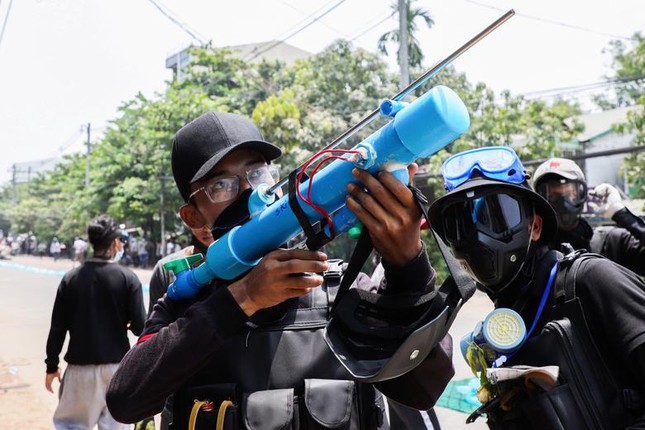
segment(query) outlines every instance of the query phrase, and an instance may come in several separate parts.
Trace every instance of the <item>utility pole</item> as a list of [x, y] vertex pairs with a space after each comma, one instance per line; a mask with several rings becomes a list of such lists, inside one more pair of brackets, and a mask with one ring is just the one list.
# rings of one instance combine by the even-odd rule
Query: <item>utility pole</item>
[[90, 181], [90, 152], [91, 148], [90, 147], [91, 127], [91, 123], [88, 122], [86, 125], [81, 126], [81, 131], [85, 130], [87, 133], [87, 137], [86, 144], [87, 148], [86, 159], [85, 186], [86, 188], [89, 187]]
[[13, 195], [14, 203], [16, 203], [18, 199], [17, 196], [16, 175], [17, 173], [17, 167], [15, 163], [12, 166], [12, 183]]
[[173, 177], [161, 172], [159, 176], [160, 184], [160, 217], [161, 251], [161, 256], [164, 257], [166, 252], [166, 244], [165, 237], [166, 233], [165, 222], [165, 215], [164, 217], [165, 209], [165, 181], [174, 179]]
[[400, 43], [398, 56], [400, 69], [400, 76], [401, 88], [405, 88], [410, 84], [409, 70], [408, 34], [407, 11], [408, 10], [407, 3], [410, 0], [398, 0], [399, 16], [399, 41]]
[[160, 177], [160, 221], [161, 249], [160, 251], [162, 259], [165, 255], [166, 250], [165, 239], [165, 219], [164, 215], [165, 207], [165, 187], [164, 185], [166, 177], [162, 174]]

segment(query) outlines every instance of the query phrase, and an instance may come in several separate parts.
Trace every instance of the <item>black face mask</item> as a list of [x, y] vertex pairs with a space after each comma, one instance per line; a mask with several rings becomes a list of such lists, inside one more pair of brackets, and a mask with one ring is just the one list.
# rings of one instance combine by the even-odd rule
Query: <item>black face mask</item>
[[556, 199], [549, 202], [553, 208], [555, 210], [560, 228], [566, 230], [570, 230], [576, 226], [581, 212], [583, 208], [583, 202], [576, 204], [569, 199], [561, 196]]
[[216, 220], [212, 228], [212, 234], [215, 241], [235, 227], [243, 224], [250, 219], [250, 215], [248, 207], [248, 202], [253, 190], [249, 188], [242, 193], [233, 203], [224, 210]]
[[454, 256], [463, 263], [464, 267], [482, 287], [494, 293], [499, 293], [515, 278], [526, 260], [531, 242], [530, 219], [533, 209], [531, 202], [519, 193], [508, 191], [491, 191], [477, 194], [467, 200], [457, 196], [454, 203], [446, 205], [442, 213], [445, 238]]
[[208, 247], [198, 240], [196, 236], [192, 235], [191, 236], [191, 245], [194, 247], [195, 253], [200, 253], [204, 255], [206, 255]]

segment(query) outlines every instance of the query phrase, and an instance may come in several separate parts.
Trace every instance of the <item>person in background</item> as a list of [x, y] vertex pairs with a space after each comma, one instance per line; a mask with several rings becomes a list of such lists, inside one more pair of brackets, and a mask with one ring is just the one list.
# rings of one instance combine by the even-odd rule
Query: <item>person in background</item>
[[82, 264], [85, 261], [87, 249], [88, 248], [87, 243], [81, 237], [76, 237], [73, 243], [74, 255], [74, 261]]
[[61, 254], [61, 245], [57, 238], [58, 237], [54, 237], [50, 245], [50, 253], [54, 259], [56, 261], [57, 261]]
[[[561, 244], [569, 244], [574, 250], [583, 249], [600, 254], [641, 275], [645, 275], [645, 221], [631, 213], [624, 205], [617, 189], [609, 184], [603, 183], [588, 192], [585, 177], [579, 166], [572, 160], [561, 158], [553, 158], [544, 162], [537, 168], [533, 177], [533, 189], [548, 201], [555, 210], [559, 224], [557, 233], [550, 243], [551, 248], [560, 250]], [[615, 222], [616, 226], [601, 226], [594, 228], [581, 216], [586, 202], [597, 215], [610, 219]]]
[[148, 252], [149, 242], [147, 238], [143, 237], [137, 242], [138, 252], [138, 260], [140, 268], [147, 268], [149, 255]]
[[[51, 324], [46, 347], [46, 365], [45, 388], [53, 393], [53, 380], [60, 381], [59, 400], [53, 419], [55, 429], [93, 429], [96, 424], [100, 430], [127, 429], [130, 427], [114, 420], [106, 406], [105, 395], [109, 383], [121, 360], [130, 347], [127, 333], [128, 329], [136, 335], [141, 334], [145, 319], [141, 282], [131, 270], [117, 263], [123, 253], [122, 233], [111, 217], [101, 214], [89, 224], [87, 234], [94, 251], [93, 257], [85, 261], [78, 267], [65, 274], [58, 288], [52, 313]], [[68, 331], [70, 335], [65, 360], [68, 364], [62, 379], [59, 364], [59, 357]]]

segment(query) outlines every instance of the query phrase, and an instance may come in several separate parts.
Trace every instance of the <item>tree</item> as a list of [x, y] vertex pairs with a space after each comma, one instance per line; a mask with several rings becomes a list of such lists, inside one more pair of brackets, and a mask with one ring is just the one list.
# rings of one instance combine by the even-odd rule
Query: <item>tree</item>
[[[644, 89], [645, 79], [645, 37], [639, 33], [635, 33], [628, 45], [620, 40], [611, 42], [609, 50], [613, 55], [613, 67], [615, 71], [615, 77], [606, 79], [618, 80], [621, 84], [616, 86], [615, 90], [617, 98], [613, 103], [604, 98], [597, 98], [596, 102], [605, 109], [609, 109], [619, 106], [640, 106], [640, 109], [636, 109], [628, 114], [627, 123], [615, 126], [618, 133], [635, 133], [634, 144], [640, 146], [645, 145], [645, 93]], [[627, 176], [630, 186], [630, 194], [634, 197], [645, 199], [645, 152], [640, 151], [629, 154], [624, 160], [620, 170]]]
[[[424, 58], [423, 53], [416, 35], [418, 30], [417, 21], [422, 20], [429, 29], [435, 24], [428, 10], [418, 7], [411, 6], [417, 0], [406, 0], [407, 28], [408, 51], [409, 63], [411, 67], [421, 66]], [[401, 38], [400, 30], [396, 29], [383, 34], [378, 41], [378, 51], [385, 55], [388, 55], [388, 44], [398, 44]], [[397, 16], [399, 12], [398, 2], [395, 1], [391, 6], [392, 12], [392, 16]]]
[[[103, 211], [128, 225], [141, 227], [156, 240], [160, 238], [159, 218], [162, 212], [171, 233], [182, 233], [183, 227], [176, 215], [182, 201], [171, 179], [170, 152], [174, 133], [186, 123], [209, 110], [229, 111], [251, 116], [267, 140], [276, 142], [285, 149], [285, 155], [280, 159], [285, 174], [347, 130], [397, 92], [398, 80], [381, 58], [343, 41], [337, 41], [318, 54], [289, 66], [278, 62], [246, 63], [227, 52], [208, 47], [191, 50], [193, 61], [185, 80], [169, 82], [164, 91], [149, 97], [140, 94], [122, 104], [104, 137], [93, 145], [90, 158], [92, 168], [90, 186], [85, 188], [85, 155], [68, 156], [52, 173], [15, 188], [19, 197], [14, 201], [13, 189], [0, 192], [0, 217], [6, 218], [16, 233], [32, 228], [40, 238], [55, 234], [64, 241], [83, 234], [88, 221]], [[470, 84], [465, 74], [448, 67], [409, 97], [409, 101], [440, 83], [454, 89], [464, 101], [471, 115], [471, 129], [447, 148], [419, 163], [430, 173], [417, 181], [431, 198], [443, 188], [437, 175], [443, 160], [452, 153], [470, 148], [498, 144], [516, 144], [518, 136], [524, 136], [523, 157], [525, 161], [550, 153], [558, 140], [566, 140], [571, 132], [559, 127], [562, 119], [576, 112], [576, 106], [563, 101], [548, 105], [541, 102], [530, 102], [507, 92], [498, 97], [483, 83]], [[344, 147], [353, 146], [386, 123], [388, 119], [379, 118], [345, 143]], [[335, 240], [329, 245], [334, 255], [349, 256], [352, 242], [348, 240]], [[436, 267], [442, 267], [437, 249], [428, 240], [428, 248]], [[165, 204], [161, 207], [162, 182]]]

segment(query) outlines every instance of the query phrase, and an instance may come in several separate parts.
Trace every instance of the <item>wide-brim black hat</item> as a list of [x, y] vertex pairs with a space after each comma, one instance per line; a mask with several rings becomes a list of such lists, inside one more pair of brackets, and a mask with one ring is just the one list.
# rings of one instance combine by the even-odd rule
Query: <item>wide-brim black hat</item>
[[464, 194], [464, 199], [475, 197], [466, 194], [470, 191], [477, 192], [477, 190], [484, 188], [488, 189], [493, 188], [497, 188], [502, 192], [505, 190], [512, 190], [518, 192], [527, 197], [534, 203], [537, 214], [541, 216], [542, 220], [542, 230], [539, 241], [541, 243], [547, 243], [556, 235], [558, 228], [558, 223], [555, 211], [545, 198], [533, 191], [526, 181], [521, 184], [515, 184], [493, 180], [485, 178], [476, 177], [466, 182], [433, 202], [429, 209], [429, 218], [431, 227], [441, 238], [445, 240], [443, 224], [441, 217], [441, 210], [447, 201], [453, 200], [461, 194]]
[[221, 112], [207, 112], [183, 127], [177, 132], [174, 140], [171, 155], [171, 162], [174, 179], [184, 201], [188, 201], [191, 184], [206, 177], [216, 164], [232, 151], [240, 149], [250, 149], [259, 152], [268, 162], [277, 158], [282, 154], [280, 148], [264, 140], [259, 130], [249, 119], [236, 114]]

